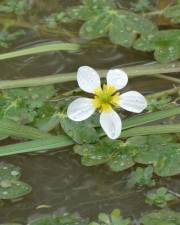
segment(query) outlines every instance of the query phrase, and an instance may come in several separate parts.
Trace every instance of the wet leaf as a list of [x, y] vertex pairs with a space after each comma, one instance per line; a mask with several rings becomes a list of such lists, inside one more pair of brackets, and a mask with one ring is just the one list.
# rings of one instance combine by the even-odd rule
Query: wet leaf
[[128, 181], [128, 186], [131, 187], [136, 186], [134, 185], [143, 186], [154, 186], [155, 184], [155, 180], [151, 178], [153, 178], [153, 167], [151, 166], [149, 166], [144, 169], [145, 168], [138, 167], [134, 172], [133, 170], [129, 176]]
[[157, 212], [148, 213], [144, 215], [141, 219], [141, 223], [144, 225], [179, 225], [180, 217], [180, 213], [178, 212], [173, 211], [169, 210], [161, 210]]
[[164, 30], [157, 32], [156, 32], [153, 34], [142, 37], [135, 42], [134, 47], [136, 49], [146, 51], [153, 51], [154, 49], [154, 53], [155, 59], [162, 63], [165, 63], [176, 60], [179, 58], [180, 58], [180, 40], [179, 38], [180, 34], [180, 30], [174, 29], [170, 29], [168, 30]]
[[66, 115], [62, 114], [61, 114], [59, 118], [60, 118], [60, 122], [61, 126], [67, 135], [71, 137], [75, 142], [80, 144], [87, 143], [94, 143], [98, 141], [99, 140], [99, 136], [95, 129], [95, 128], [92, 127], [91, 123], [87, 122], [89, 121], [76, 122], [69, 119]]
[[176, 23], [180, 23], [180, 3], [178, 3], [176, 4], [171, 6], [166, 9], [163, 14], [166, 18], [167, 17], [171, 18], [171, 22]]
[[85, 220], [84, 220], [79, 217], [73, 215], [65, 214], [61, 216], [56, 215], [48, 216], [45, 215], [44, 217], [33, 220], [32, 221], [27, 224], [29, 225], [46, 225], [44, 224], [53, 225], [82, 225], [86, 224]]
[[111, 22], [112, 19], [111, 16], [107, 15], [107, 13], [103, 13], [98, 16], [94, 17], [83, 24], [80, 30], [80, 35], [85, 38], [88, 39], [95, 39], [101, 37], [106, 36], [109, 30], [109, 26]]
[[163, 208], [168, 206], [168, 202], [174, 200], [176, 200], [176, 196], [172, 195], [174, 194], [169, 193], [169, 190], [167, 188], [163, 187], [149, 191], [146, 195], [146, 203], [151, 204], [149, 205], [154, 205], [158, 207]]
[[2, 162], [0, 164], [0, 182], [4, 180], [16, 180], [20, 178], [21, 174], [20, 167], [15, 166], [12, 164], [10, 164]]
[[113, 15], [113, 18], [109, 36], [111, 41], [116, 44], [119, 44], [125, 47], [131, 47], [133, 43], [137, 38], [139, 35], [142, 36], [146, 36], [157, 31], [156, 27], [151, 21], [141, 17], [131, 12], [129, 12], [125, 10], [120, 10], [115, 14], [117, 15]]
[[77, 145], [74, 147], [74, 151], [75, 153], [80, 155], [81, 157], [81, 161], [83, 165], [90, 166], [99, 165], [107, 162], [111, 159], [112, 159], [114, 153], [119, 147], [119, 142], [117, 141], [113, 141], [107, 138], [105, 138], [101, 140], [96, 144], [92, 145]]
[[0, 185], [0, 199], [6, 200], [7, 199], [15, 199], [23, 196], [26, 195], [31, 192], [32, 189], [31, 186], [23, 182], [15, 180], [9, 180], [2, 182], [1, 180]]
[[110, 215], [106, 213], [99, 213], [98, 218], [98, 222], [92, 222], [88, 225], [129, 225], [130, 223], [130, 219], [125, 219], [123, 218], [119, 209], [114, 209], [111, 213]]

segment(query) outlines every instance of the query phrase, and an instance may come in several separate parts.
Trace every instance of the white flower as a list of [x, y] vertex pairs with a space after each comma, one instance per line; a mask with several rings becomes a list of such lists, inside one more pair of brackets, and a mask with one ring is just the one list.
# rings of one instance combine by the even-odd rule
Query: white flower
[[114, 139], [118, 138], [121, 133], [122, 125], [121, 120], [118, 114], [114, 111], [112, 107], [121, 107], [126, 110], [131, 112], [138, 113], [142, 112], [147, 106], [147, 102], [143, 95], [136, 91], [129, 91], [125, 93], [121, 94], [117, 91], [125, 87], [128, 82], [128, 77], [126, 73], [122, 70], [118, 69], [109, 70], [107, 74], [107, 85], [101, 86], [100, 78], [97, 72], [92, 68], [87, 66], [83, 66], [78, 69], [77, 76], [77, 81], [80, 88], [84, 91], [89, 93], [94, 94], [94, 98], [81, 97], [73, 101], [69, 106], [67, 110], [67, 114], [70, 119], [74, 121], [82, 121], [90, 117], [96, 110], [100, 110], [100, 123], [102, 128], [109, 138]]

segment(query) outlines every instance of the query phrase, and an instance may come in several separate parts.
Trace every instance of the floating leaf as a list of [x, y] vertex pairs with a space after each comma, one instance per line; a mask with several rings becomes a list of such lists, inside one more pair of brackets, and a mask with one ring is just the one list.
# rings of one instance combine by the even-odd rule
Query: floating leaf
[[153, 51], [154, 49], [154, 55], [156, 59], [157, 60], [162, 63], [165, 63], [176, 60], [180, 57], [180, 40], [179, 38], [180, 34], [180, 30], [174, 29], [168, 29], [170, 30], [165, 30], [157, 32], [156, 32], [153, 34], [147, 35], [143, 37], [142, 37], [135, 42], [134, 47], [136, 49], [146, 51]]
[[7, 199], [15, 199], [23, 196], [31, 192], [32, 189], [31, 186], [23, 182], [14, 180], [7, 180], [5, 181], [1, 181], [0, 184], [0, 199], [6, 200]]
[[178, 212], [173, 211], [169, 210], [159, 210], [161, 211], [149, 213], [144, 215], [141, 219], [141, 223], [144, 225], [179, 225], [180, 223], [180, 213]]
[[60, 216], [56, 215], [48, 216], [44, 216], [44, 217], [33, 220], [32, 221], [27, 224], [29, 225], [46, 225], [44, 224], [53, 225], [84, 225], [86, 224], [84, 220], [79, 217], [72, 215], [67, 214]]
[[131, 187], [136, 186], [134, 185], [143, 186], [145, 185], [150, 186], [154, 186], [155, 184], [155, 180], [152, 179], [153, 175], [153, 167], [151, 166], [149, 166], [144, 169], [140, 167], [138, 167], [135, 171], [131, 172], [131, 173], [128, 179], [128, 186]]
[[151, 205], [155, 205], [161, 208], [167, 207], [168, 204], [167, 204], [169, 201], [176, 200], [176, 196], [170, 193], [168, 189], [164, 187], [159, 188], [154, 190], [149, 191], [146, 195], [146, 203], [150, 204]]
[[81, 159], [82, 164], [88, 166], [92, 166], [102, 164], [109, 161], [111, 159], [112, 159], [114, 151], [118, 151], [117, 150], [119, 147], [119, 142], [117, 141], [113, 141], [107, 138], [105, 138], [101, 140], [96, 144], [92, 145], [76, 145], [74, 148], [75, 153], [79, 154], [82, 158]]
[[13, 164], [9, 164], [2, 162], [0, 164], [0, 182], [4, 180], [16, 180], [20, 178], [21, 174], [20, 167], [14, 166]]
[[124, 219], [121, 215], [121, 213], [119, 209], [114, 209], [111, 213], [110, 215], [105, 213], [99, 213], [98, 218], [99, 221], [97, 222], [92, 222], [88, 225], [129, 225], [130, 223], [130, 219]]
[[141, 17], [131, 12], [129, 12], [125, 10], [119, 10], [114, 16], [113, 14], [111, 29], [110, 27], [110, 32], [109, 36], [111, 41], [116, 44], [119, 44], [125, 47], [131, 47], [133, 43], [137, 38], [138, 35], [143, 36], [149, 35], [157, 31], [156, 27], [151, 21]]

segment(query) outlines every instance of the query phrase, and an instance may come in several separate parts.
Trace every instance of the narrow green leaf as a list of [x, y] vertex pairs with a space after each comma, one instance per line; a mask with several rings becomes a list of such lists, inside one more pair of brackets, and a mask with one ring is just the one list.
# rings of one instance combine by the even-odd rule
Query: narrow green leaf
[[123, 123], [123, 129], [126, 129], [137, 126], [151, 122], [163, 119], [174, 116], [179, 115], [180, 115], [180, 107], [175, 107], [167, 110], [161, 111], [150, 113], [143, 114], [138, 116], [136, 116], [126, 119]]
[[35, 128], [29, 126], [21, 125], [12, 121], [8, 120], [0, 120], [0, 135], [15, 136], [15, 137], [31, 139], [37, 139], [42, 138], [51, 137], [51, 135], [45, 132], [39, 130]]
[[156, 125], [140, 127], [132, 128], [126, 130], [122, 132], [121, 137], [124, 138], [134, 136], [146, 135], [157, 134], [173, 133], [177, 133], [180, 132], [180, 124], [176, 124], [174, 125]]
[[26, 142], [22, 143], [12, 144], [0, 147], [0, 156], [4, 156], [17, 154], [24, 153], [33, 152], [37, 151], [48, 150], [56, 148], [60, 148], [70, 146], [74, 144], [74, 143], [71, 139], [64, 135], [60, 135], [55, 137], [44, 138], [36, 140]]
[[80, 45], [79, 44], [71, 43], [58, 43], [53, 44], [45, 44], [38, 46], [33, 47], [24, 49], [11, 52], [7, 53], [0, 54], [0, 60], [8, 59], [17, 57], [24, 56], [28, 55], [41, 53], [53, 51], [76, 51], [80, 49]]

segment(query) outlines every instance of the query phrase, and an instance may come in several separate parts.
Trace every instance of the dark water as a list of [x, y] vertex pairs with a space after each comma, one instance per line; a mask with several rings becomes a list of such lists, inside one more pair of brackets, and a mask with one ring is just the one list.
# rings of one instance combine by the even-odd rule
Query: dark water
[[[66, 211], [80, 213], [82, 217], [95, 217], [99, 211], [104, 211], [110, 212], [114, 208], [120, 208], [125, 216], [134, 218], [138, 218], [142, 213], [155, 208], [151, 207], [144, 203], [144, 195], [147, 190], [140, 189], [128, 190], [126, 186], [127, 175], [130, 171], [122, 173], [112, 173], [105, 167], [91, 167], [89, 168], [81, 166], [79, 158], [72, 153], [72, 149], [61, 149], [48, 153], [32, 155], [30, 154], [1, 158], [1, 161], [10, 162], [22, 168], [22, 179], [33, 187], [33, 192], [20, 201], [14, 202], [7, 201], [0, 209], [0, 223], [13, 222], [25, 223], [28, 218], [33, 218], [41, 214]], [[95, 48], [83, 50], [76, 53], [65, 53], [59, 52], [42, 54], [34, 56], [22, 57], [17, 59], [9, 60], [0, 63], [0, 79], [15, 79], [41, 76], [64, 72], [76, 71], [79, 66], [84, 65], [88, 65], [96, 68], [109, 69], [116, 66], [140, 64], [152, 61], [152, 55], [125, 49], [126, 48], [99, 45]], [[136, 89], [146, 94], [172, 87], [171, 83], [151, 78], [149, 79], [140, 78], [131, 80], [127, 89]], [[18, 40], [11, 50], [19, 49], [25, 47], [47, 42], [65, 41], [58, 37], [53, 37], [53, 35], [39, 35], [29, 30], [26, 36]], [[164, 179], [159, 181], [161, 185], [165, 185], [177, 193], [180, 186], [180, 181], [178, 176]], [[44, 14], [48, 7], [48, 1], [34, 1], [32, 3], [39, 7], [40, 13]], [[65, 7], [71, 4], [75, 4], [79, 1], [68, 0], [59, 2]], [[53, 0], [51, 4], [52, 10], [56, 6], [58, 1]], [[174, 204], [172, 208], [179, 210], [180, 204]], [[66, 90], [70, 90], [70, 86], [68, 86], [59, 87]]]

